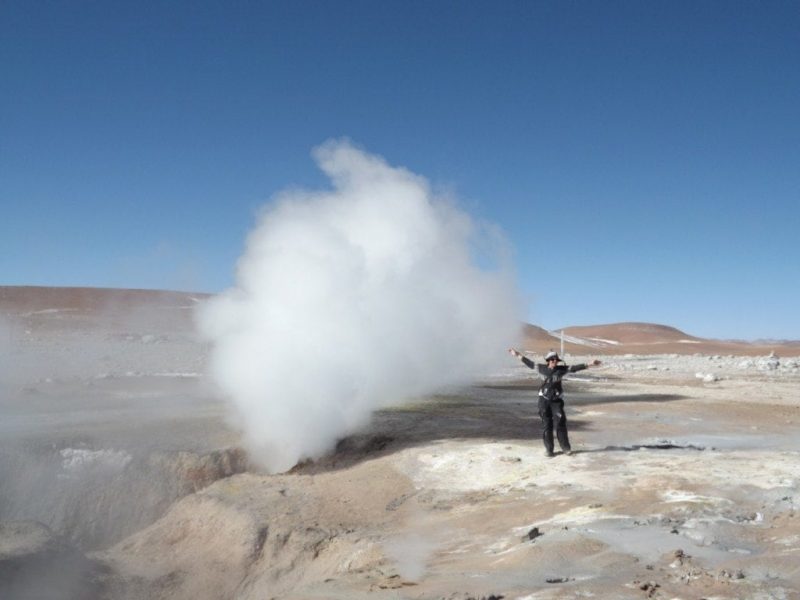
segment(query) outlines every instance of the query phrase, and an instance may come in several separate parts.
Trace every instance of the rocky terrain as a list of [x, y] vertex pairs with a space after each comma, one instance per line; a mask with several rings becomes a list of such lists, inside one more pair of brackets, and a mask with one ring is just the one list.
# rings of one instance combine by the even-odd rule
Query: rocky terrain
[[[268, 476], [249, 465], [223, 405], [203, 375], [206, 350], [193, 334], [191, 311], [203, 297], [187, 294], [0, 288], [0, 598], [190, 599], [255, 598], [515, 599], [578, 598], [800, 598], [800, 346], [788, 342], [752, 344], [702, 340], [662, 325], [635, 324], [565, 329], [566, 360], [573, 363], [600, 357], [603, 366], [575, 374], [566, 384], [567, 410], [574, 455], [545, 458], [539, 436], [534, 373], [509, 356], [508, 368], [485, 381], [376, 413], [368, 428], [343, 440], [323, 459], [298, 465], [289, 473]], [[560, 338], [530, 325], [522, 345], [535, 358], [549, 347], [559, 348]]]

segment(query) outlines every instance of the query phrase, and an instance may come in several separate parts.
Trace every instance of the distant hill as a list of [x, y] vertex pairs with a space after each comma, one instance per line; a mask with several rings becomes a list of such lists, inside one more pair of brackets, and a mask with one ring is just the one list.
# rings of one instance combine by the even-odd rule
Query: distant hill
[[[787, 355], [800, 355], [800, 341], [762, 341], [754, 342], [706, 339], [691, 335], [671, 326], [637, 322], [625, 322], [602, 325], [572, 326], [563, 328], [565, 352], [576, 354], [676, 354], [765, 355], [771, 352]], [[559, 350], [561, 342], [561, 329], [549, 332], [539, 327], [526, 324], [523, 335], [525, 350], [541, 354], [549, 349]]]
[[0, 286], [0, 311], [16, 313], [49, 310], [62, 310], [84, 312], [89, 312], [110, 310], [117, 311], [148, 306], [189, 306], [209, 295], [204, 294], [157, 290], [72, 287], [4, 286]]
[[20, 325], [26, 330], [37, 331], [90, 329], [100, 327], [124, 330], [134, 325], [141, 326], [147, 325], [147, 330], [162, 331], [194, 331], [193, 308], [210, 295], [195, 293], [153, 290], [67, 287], [0, 286], [0, 317]]
[[[85, 327], [111, 320], [117, 323], [145, 317], [151, 327], [172, 330], [189, 330], [193, 328], [193, 307], [211, 295], [202, 293], [152, 290], [69, 287], [0, 286], [0, 315], [24, 323], [25, 327], [35, 329]], [[765, 355], [773, 351], [779, 355], [794, 356], [800, 355], [800, 341], [759, 341], [755, 342], [703, 339], [666, 325], [633, 322], [597, 325], [570, 326], [564, 328], [564, 348], [568, 354], [676, 354]], [[524, 324], [521, 348], [539, 354], [561, 347], [561, 330], [549, 331], [533, 324]]]
[[607, 325], [573, 326], [564, 328], [565, 334], [587, 339], [595, 339], [602, 342], [613, 342], [619, 344], [638, 344], [674, 342], [689, 343], [698, 342], [699, 338], [687, 334], [674, 327], [649, 323], [631, 322], [625, 322]]

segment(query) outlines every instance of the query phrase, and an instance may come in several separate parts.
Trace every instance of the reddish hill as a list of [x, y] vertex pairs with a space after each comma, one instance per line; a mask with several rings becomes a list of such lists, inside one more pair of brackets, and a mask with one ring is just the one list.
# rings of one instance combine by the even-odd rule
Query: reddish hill
[[628, 322], [604, 325], [582, 326], [573, 326], [564, 328], [565, 334], [587, 339], [595, 339], [602, 342], [615, 342], [621, 344], [635, 344], [687, 342], [700, 341], [697, 337], [689, 335], [673, 327], [648, 323]]
[[181, 292], [154, 290], [69, 287], [5, 286], [0, 286], [0, 313], [28, 313], [47, 310], [51, 311], [60, 310], [85, 313], [114, 310], [122, 311], [151, 306], [174, 307], [188, 306], [209, 295]]
[[[800, 342], [787, 341], [773, 342], [749, 342], [706, 339], [691, 335], [673, 327], [649, 323], [627, 322], [601, 325], [564, 327], [565, 349], [568, 353], [585, 354], [689, 354], [695, 353], [729, 355], [768, 355], [771, 351], [781, 355], [800, 355]], [[535, 339], [527, 349], [536, 352], [543, 351], [541, 339]], [[559, 345], [559, 339], [551, 336]], [[557, 350], [559, 346], [550, 345]]]
[[[209, 297], [209, 294], [153, 290], [18, 286], [6, 287], [0, 286], [0, 315], [23, 323], [27, 329], [90, 327], [111, 322], [119, 326], [141, 319], [154, 329], [189, 331], [193, 328], [192, 309], [197, 303]], [[746, 342], [702, 339], [665, 325], [629, 322], [600, 325], [564, 327], [564, 349], [569, 354], [660, 354], [671, 353], [686, 354], [701, 353], [705, 354], [766, 355], [773, 351], [782, 356], [800, 356], [800, 342], [792, 341]], [[538, 354], [561, 347], [560, 331], [551, 333], [537, 325], [525, 324], [520, 348]]]
[[100, 327], [111, 327], [117, 331], [136, 324], [158, 331], [192, 331], [194, 327], [193, 320], [193, 308], [208, 295], [182, 292], [152, 290], [18, 286], [0, 286], [0, 316], [22, 325], [26, 329], [38, 331], [88, 329]]

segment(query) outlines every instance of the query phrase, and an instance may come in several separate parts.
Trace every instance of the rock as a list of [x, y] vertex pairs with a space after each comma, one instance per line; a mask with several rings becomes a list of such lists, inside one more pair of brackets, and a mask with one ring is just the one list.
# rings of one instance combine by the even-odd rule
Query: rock
[[657, 583], [652, 581], [648, 582], [644, 582], [639, 585], [639, 589], [646, 591], [653, 590], [661, 586]]
[[540, 531], [538, 527], [533, 527], [526, 535], [524, 539], [524, 540], [528, 541], [532, 541], [539, 537], [543, 535], [544, 534]]
[[726, 569], [722, 569], [719, 573], [718, 577], [728, 579], [745, 579], [745, 574], [741, 569], [731, 572]]
[[719, 377], [711, 373], [707, 373], [697, 372], [695, 376], [700, 379], [704, 382], [708, 383], [712, 382], [719, 381]]

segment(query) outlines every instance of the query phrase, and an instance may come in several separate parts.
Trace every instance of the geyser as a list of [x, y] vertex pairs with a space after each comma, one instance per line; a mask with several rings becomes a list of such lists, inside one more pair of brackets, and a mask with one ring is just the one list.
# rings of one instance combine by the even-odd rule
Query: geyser
[[346, 141], [331, 141], [313, 151], [319, 166], [332, 179], [331, 191], [284, 191], [263, 210], [238, 263], [235, 287], [211, 299], [199, 311], [200, 330], [212, 343], [210, 372], [230, 403], [253, 459], [272, 471], [284, 471], [303, 459], [317, 457], [332, 448], [336, 440], [364, 425], [374, 409], [421, 397], [449, 385], [463, 383], [490, 372], [506, 359], [505, 349], [518, 336], [522, 305], [509, 266], [503, 262], [495, 230], [479, 226], [447, 196], [434, 194], [427, 180], [359, 149]]

